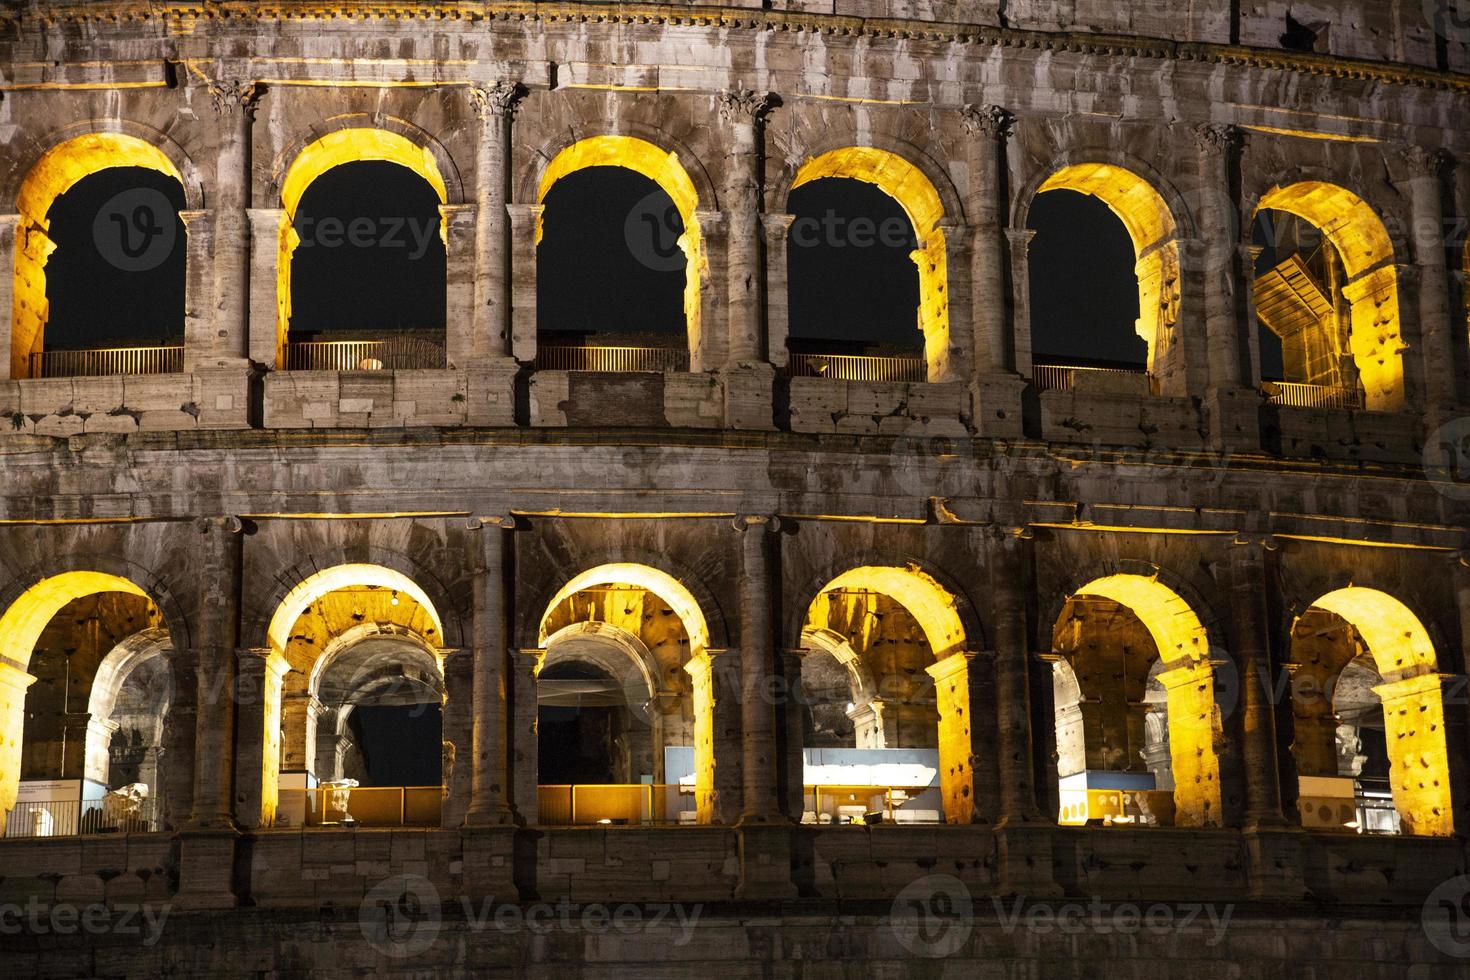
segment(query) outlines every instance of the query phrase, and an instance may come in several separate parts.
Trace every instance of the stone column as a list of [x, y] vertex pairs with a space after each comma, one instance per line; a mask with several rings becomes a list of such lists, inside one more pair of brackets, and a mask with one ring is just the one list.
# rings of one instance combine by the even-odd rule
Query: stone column
[[213, 908], [234, 906], [233, 873], [237, 829], [232, 814], [233, 727], [235, 666], [242, 565], [241, 521], [233, 517], [200, 519], [196, 525], [203, 538], [199, 553], [199, 601], [190, 622], [195, 647], [190, 656], [195, 666], [196, 725], [192, 814], [180, 833], [178, 905], [183, 908]]
[[510, 287], [511, 225], [506, 207], [509, 200], [512, 122], [526, 91], [518, 82], [498, 81], [488, 85], [468, 87], [468, 97], [481, 123], [477, 153], [476, 222], [474, 311], [470, 349], [472, 358], [481, 359], [511, 354], [511, 291]]
[[780, 696], [777, 701], [778, 785], [781, 813], [788, 821], [799, 822], [804, 810], [804, 716], [807, 700], [801, 681], [801, 665], [805, 650], [782, 650], [779, 655], [781, 683], [779, 687]]
[[1006, 176], [1002, 163], [1015, 118], [1008, 110], [994, 105], [966, 105], [962, 111], [963, 123], [971, 138], [967, 145], [968, 182], [970, 189], [966, 202], [971, 232], [970, 257], [971, 301], [978, 369], [983, 373], [1000, 374], [1013, 372], [1014, 364], [1008, 317], [1009, 302], [1006, 293], [1005, 216], [1002, 210]]
[[[35, 677], [8, 660], [0, 659], [0, 717], [8, 733], [24, 733], [24, 706], [27, 689], [36, 681]], [[22, 758], [22, 737], [0, 738], [0, 835], [4, 835], [8, 813], [16, 805]]]
[[999, 749], [1000, 812], [998, 826], [1042, 823], [1043, 818], [1037, 802], [1031, 728], [1030, 666], [1026, 593], [1031, 577], [1031, 534], [1027, 528], [1006, 528], [999, 531], [990, 550], [990, 587], [995, 617], [996, 709]]
[[1210, 124], [1198, 127], [1192, 132], [1198, 148], [1199, 212], [1199, 236], [1203, 243], [1203, 266], [1205, 325], [1209, 354], [1209, 380], [1212, 387], [1236, 388], [1242, 386], [1248, 376], [1237, 300], [1240, 289], [1249, 289], [1254, 276], [1238, 267], [1238, 246], [1241, 239], [1240, 209], [1235, 178], [1244, 141], [1242, 131], [1235, 126]]
[[768, 359], [763, 327], [765, 288], [761, 251], [763, 235], [762, 212], [763, 125], [765, 116], [780, 102], [773, 94], [731, 89], [718, 94], [720, 116], [726, 127], [729, 141], [725, 204], [729, 222], [726, 266], [729, 324], [726, 366], [737, 367]]
[[473, 652], [472, 766], [470, 798], [465, 825], [505, 825], [514, 822], [508, 799], [508, 722], [507, 673], [509, 666], [509, 607], [508, 602], [512, 519], [495, 517], [472, 521], [471, 538], [478, 538], [474, 573]]
[[214, 108], [220, 119], [220, 139], [214, 178], [213, 277], [214, 315], [208, 343], [201, 343], [199, 351], [186, 351], [187, 370], [199, 364], [226, 366], [242, 365], [248, 348], [251, 290], [251, 231], [247, 213], [251, 203], [252, 166], [251, 159], [253, 119], [261, 88], [249, 80], [209, 80], [206, 84]]
[[274, 825], [279, 798], [279, 776], [281, 768], [281, 686], [289, 666], [283, 655], [268, 648], [237, 649], [237, 678], [235, 686], [235, 703], [239, 714], [235, 750], [235, 820], [242, 829], [268, 828]]
[[1464, 317], [1450, 314], [1450, 281], [1445, 254], [1446, 225], [1442, 208], [1442, 175], [1450, 159], [1443, 150], [1431, 151], [1416, 145], [1401, 147], [1400, 154], [1408, 174], [1408, 195], [1411, 203], [1413, 255], [1418, 274], [1419, 347], [1423, 357], [1424, 404], [1427, 428], [1434, 428], [1446, 421], [1454, 414], [1458, 400], [1455, 365], [1456, 359], [1455, 331], [1465, 331]]
[[935, 684], [938, 719], [937, 742], [944, 816], [948, 824], [980, 824], [993, 822], [995, 818], [997, 788], [995, 774], [996, 726], [990, 723], [995, 714], [994, 673], [991, 662], [971, 651], [958, 651], [925, 668]]
[[445, 343], [446, 367], [464, 370], [475, 358], [475, 304], [477, 251], [476, 246], [476, 206], [464, 204], [442, 204], [439, 209], [446, 254], [446, 300]]
[[684, 668], [691, 678], [694, 713], [693, 738], [695, 753], [697, 819], [700, 824], [733, 824], [740, 818], [742, 792], [741, 773], [736, 761], [742, 753], [740, 707], [740, 668], [733, 662], [737, 655], [728, 650], [707, 648], [693, 654]]
[[194, 796], [190, 830], [233, 830], [231, 783], [233, 751], [234, 679], [238, 607], [241, 579], [241, 522], [235, 517], [203, 519], [196, 523], [203, 538], [200, 554], [200, 599], [193, 621], [197, 669], [197, 720]]
[[511, 657], [510, 672], [511, 710], [510, 718], [511, 786], [511, 805], [516, 817], [528, 824], [539, 823], [539, 715], [538, 676], [547, 651], [538, 647], [517, 650]]
[[1282, 801], [1275, 713], [1270, 694], [1277, 689], [1276, 674], [1270, 653], [1270, 622], [1265, 601], [1270, 586], [1266, 557], [1269, 542], [1241, 537], [1230, 548], [1228, 569], [1232, 643], [1240, 686], [1238, 706], [1245, 781], [1245, 826], [1247, 830], [1287, 827]]
[[518, 361], [528, 362], [535, 360], [537, 345], [537, 230], [545, 207], [539, 204], [509, 204], [506, 208], [512, 227], [512, 241], [509, 249], [511, 260], [512, 345], [510, 353]]
[[786, 213], [766, 213], [761, 216], [765, 239], [766, 290], [765, 295], [766, 317], [767, 358], [776, 368], [785, 367], [789, 361], [787, 342], [789, 335], [789, 290], [788, 251], [790, 228], [796, 216]]
[[202, 362], [207, 362], [218, 341], [219, 319], [215, 306], [217, 271], [213, 266], [216, 254], [213, 210], [185, 210], [178, 213], [184, 227], [186, 255], [185, 264], [184, 331], [182, 340], [184, 348], [184, 371], [191, 372]]
[[251, 208], [248, 213], [251, 241], [251, 270], [248, 290], [249, 304], [248, 352], [250, 360], [271, 369], [284, 368], [284, 336], [281, 312], [283, 302], [289, 302], [289, 296], [280, 296], [280, 268], [282, 231], [286, 213], [280, 208], [260, 209]]
[[443, 789], [441, 809], [441, 827], [448, 829], [462, 826], [469, 801], [473, 721], [473, 655], [471, 649], [441, 649], [444, 659], [445, 698], [442, 710], [441, 751], [441, 780]]
[[780, 592], [778, 564], [773, 560], [779, 521], [774, 515], [746, 515], [737, 518], [734, 526], [741, 534], [741, 578], [740, 601], [741, 642], [741, 713], [743, 752], [743, 806], [739, 824], [765, 824], [782, 822], [777, 775], [776, 711], [772, 701], [778, 604]]
[[1033, 371], [1030, 314], [1029, 246], [1036, 233], [1032, 229], [1022, 228], [1007, 228], [1005, 232], [1009, 246], [1013, 305], [1012, 328], [1015, 370], [1024, 377], [1029, 377]]
[[[15, 237], [22, 218], [19, 214], [0, 214], [0, 256], [6, 257], [4, 274], [0, 274], [0, 345], [4, 345], [0, 357], [0, 382], [27, 377], [26, 357], [15, 358], [13, 347], [14, 299], [14, 278], [13, 271], [15, 248]], [[4, 807], [0, 805], [0, 831], [3, 831]]]

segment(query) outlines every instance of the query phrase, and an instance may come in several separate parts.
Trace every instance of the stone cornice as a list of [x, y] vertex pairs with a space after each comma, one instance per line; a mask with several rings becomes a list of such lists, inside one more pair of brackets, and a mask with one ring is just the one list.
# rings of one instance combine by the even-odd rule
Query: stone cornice
[[1423, 68], [1291, 51], [1099, 34], [1053, 33], [950, 22], [886, 19], [742, 8], [560, 2], [502, 2], [423, 4], [353, 0], [338, 2], [224, 2], [120, 0], [82, 5], [55, 4], [0, 12], [0, 24], [124, 23], [176, 25], [182, 33], [195, 33], [198, 22], [321, 21], [362, 22], [371, 20], [474, 23], [483, 21], [712, 27], [717, 29], [801, 33], [985, 46], [1230, 65], [1470, 93], [1470, 76]]

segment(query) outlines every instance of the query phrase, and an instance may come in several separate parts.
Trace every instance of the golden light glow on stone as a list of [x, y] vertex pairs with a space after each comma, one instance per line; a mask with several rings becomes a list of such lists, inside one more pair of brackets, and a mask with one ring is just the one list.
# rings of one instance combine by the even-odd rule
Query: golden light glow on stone
[[671, 608], [682, 624], [689, 639], [691, 655], [696, 655], [708, 647], [709, 633], [705, 617], [692, 593], [679, 581], [667, 573], [649, 566], [635, 563], [610, 563], [587, 570], [575, 576], [564, 585], [547, 605], [538, 628], [538, 645], [544, 648], [548, 642], [548, 623], [552, 615], [566, 599], [585, 589], [617, 585], [641, 588], [656, 595]]
[[267, 635], [273, 651], [285, 651], [293, 626], [306, 608], [328, 594], [343, 589], [370, 587], [397, 591], [409, 597], [423, 609], [431, 619], [436, 636], [443, 637], [442, 621], [434, 606], [422, 589], [403, 573], [382, 566], [369, 564], [343, 564], [315, 573], [293, 587], [278, 606], [268, 626]]
[[1173, 344], [1172, 328], [1177, 322], [1180, 293], [1180, 272], [1176, 223], [1168, 205], [1154, 187], [1141, 177], [1124, 168], [1107, 164], [1091, 163], [1070, 166], [1056, 172], [1039, 188], [1037, 193], [1065, 189], [1093, 196], [1107, 205], [1125, 226], [1134, 246], [1139, 293], [1139, 318], [1135, 324], [1136, 334], [1148, 344], [1148, 365], [1151, 373], [1156, 373], [1156, 362]]
[[911, 257], [918, 269], [920, 298], [916, 326], [923, 333], [929, 381], [951, 380], [964, 366], [948, 364], [950, 339], [946, 238], [940, 223], [945, 216], [942, 202], [933, 184], [921, 170], [895, 153], [873, 147], [847, 147], [826, 152], [803, 163], [791, 184], [792, 191], [812, 181], [827, 178], [850, 178], [874, 185], [899, 204], [913, 226], [918, 244]]
[[1182, 597], [1154, 578], [1129, 574], [1114, 574], [1090, 582], [1075, 594], [1106, 598], [1125, 606], [1141, 621], [1153, 639], [1165, 669], [1157, 676], [1166, 691], [1170, 757], [1175, 786], [1176, 826], [1208, 826], [1222, 823], [1219, 761], [1215, 746], [1219, 726], [1207, 632], [1192, 608]]
[[49, 315], [44, 266], [56, 245], [49, 237], [47, 215], [55, 199], [87, 176], [109, 168], [138, 167], [159, 172], [182, 182], [182, 176], [169, 158], [154, 145], [131, 135], [110, 132], [85, 134], [65, 141], [50, 149], [27, 174], [17, 194], [16, 209], [21, 218], [16, 229], [14, 260], [11, 361], [11, 378], [25, 378], [29, 369], [29, 355], [44, 350], [44, 330]]
[[[701, 333], [701, 284], [708, 271], [708, 261], [703, 252], [700, 224], [697, 215], [699, 204], [697, 190], [677, 155], [639, 138], [619, 135], [599, 135], [580, 140], [560, 151], [545, 167], [539, 185], [536, 203], [544, 205], [546, 195], [557, 181], [574, 172], [591, 167], [614, 166], [629, 169], [653, 181], [671, 198], [683, 222], [684, 231], [677, 243], [686, 256], [686, 280], [684, 298], [687, 337], [691, 352], [698, 349]], [[535, 236], [538, 246], [543, 234], [542, 214], [537, 214]]]
[[1444, 685], [1450, 679], [1438, 672], [1438, 659], [1426, 629], [1412, 611], [1395, 598], [1377, 590], [1349, 586], [1320, 597], [1313, 606], [1335, 613], [1358, 630], [1385, 682], [1373, 688], [1382, 700], [1393, 798], [1405, 834], [1451, 836], [1454, 832], [1444, 716]]
[[0, 617], [0, 834], [4, 833], [5, 815], [16, 803], [22, 755], [25, 691], [36, 679], [26, 672], [33, 651], [44, 629], [62, 608], [75, 599], [103, 592], [119, 592], [145, 597], [145, 592], [127, 579], [110, 574], [90, 571], [73, 571], [43, 579], [22, 593]]
[[1343, 187], [1319, 181], [1303, 181], [1284, 187], [1275, 187], [1261, 198], [1257, 210], [1276, 210], [1291, 214], [1316, 226], [1339, 253], [1348, 279], [1341, 292], [1350, 305], [1349, 347], [1366, 393], [1366, 406], [1372, 410], [1392, 411], [1402, 408], [1405, 398], [1402, 357], [1403, 346], [1393, 246], [1382, 220], [1365, 201]]
[[828, 630], [826, 616], [831, 604], [821, 601], [825, 594], [842, 591], [873, 592], [887, 595], [905, 608], [920, 625], [936, 661], [966, 648], [966, 635], [958, 614], [956, 597], [931, 576], [916, 565], [902, 566], [865, 566], [849, 570], [836, 577], [821, 590], [809, 609], [805, 629]]
[[281, 365], [291, 313], [291, 259], [301, 239], [292, 225], [302, 197], [315, 180], [333, 168], [351, 162], [386, 162], [405, 167], [425, 180], [435, 191], [441, 204], [448, 203], [446, 184], [431, 150], [398, 133], [370, 127], [354, 127], [331, 132], [305, 147], [292, 162], [281, 184], [282, 216], [278, 242], [277, 277], [277, 366]]

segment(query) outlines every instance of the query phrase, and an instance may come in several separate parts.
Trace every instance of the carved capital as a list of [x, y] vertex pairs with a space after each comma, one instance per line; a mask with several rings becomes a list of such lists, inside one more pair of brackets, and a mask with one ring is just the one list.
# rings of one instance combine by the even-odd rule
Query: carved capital
[[257, 82], [242, 80], [228, 80], [206, 79], [205, 84], [215, 111], [222, 116], [234, 116], [238, 114], [252, 115], [257, 102], [264, 90]]
[[1403, 144], [1395, 148], [1397, 154], [1411, 178], [1433, 177], [1438, 178], [1453, 159], [1445, 149], [1429, 149], [1416, 144]]
[[962, 122], [969, 134], [991, 138], [1005, 138], [1009, 136], [1016, 118], [1013, 113], [999, 106], [966, 104], [961, 110]]
[[722, 91], [718, 93], [719, 111], [722, 119], [726, 124], [743, 123], [757, 124], [763, 121], [769, 112], [781, 104], [779, 97], [770, 92], [760, 93], [742, 89]]
[[758, 531], [775, 532], [781, 529], [781, 520], [776, 514], [745, 514], [736, 516], [732, 524], [737, 531], [758, 530]]
[[497, 119], [514, 119], [520, 103], [528, 93], [524, 86], [519, 83], [501, 80], [487, 85], [471, 85], [467, 91], [470, 102], [480, 120], [487, 122]]
[[1200, 152], [1225, 154], [1243, 147], [1245, 140], [1244, 131], [1235, 125], [1210, 123], [1193, 127], [1191, 134]]

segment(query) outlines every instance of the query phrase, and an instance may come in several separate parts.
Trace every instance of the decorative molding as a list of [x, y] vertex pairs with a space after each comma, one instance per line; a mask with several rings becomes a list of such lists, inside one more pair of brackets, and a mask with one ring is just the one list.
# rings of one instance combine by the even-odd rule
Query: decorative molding
[[721, 118], [726, 124], [745, 123], [760, 124], [771, 111], [781, 104], [779, 97], [770, 92], [758, 93], [749, 90], [737, 89], [720, 91], [717, 96]]
[[232, 116], [238, 113], [252, 114], [260, 97], [264, 91], [263, 87], [253, 81], [237, 80], [218, 80], [205, 77], [205, 84], [215, 111], [222, 116]]
[[514, 119], [521, 102], [528, 94], [528, 90], [518, 82], [497, 81], [488, 85], [472, 85], [467, 90], [471, 104], [480, 119], [487, 122], [496, 119]]
[[1438, 179], [1453, 160], [1452, 154], [1441, 148], [1431, 149], [1415, 144], [1401, 144], [1395, 148], [1399, 158], [1403, 163], [1411, 178], [1433, 177]]
[[1192, 127], [1191, 134], [1199, 149], [1206, 153], [1228, 153], [1242, 148], [1246, 140], [1245, 132], [1240, 127], [1228, 124], [1209, 123]]
[[1014, 114], [999, 106], [989, 104], [981, 106], [967, 104], [960, 109], [962, 122], [969, 134], [996, 139], [1004, 139], [1011, 134], [1016, 118]]

